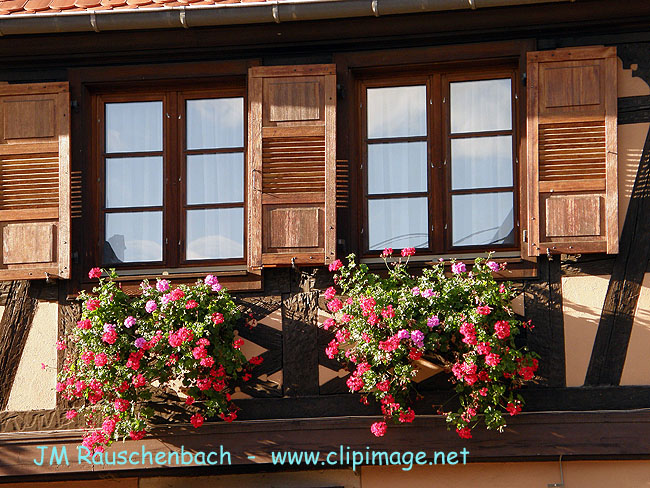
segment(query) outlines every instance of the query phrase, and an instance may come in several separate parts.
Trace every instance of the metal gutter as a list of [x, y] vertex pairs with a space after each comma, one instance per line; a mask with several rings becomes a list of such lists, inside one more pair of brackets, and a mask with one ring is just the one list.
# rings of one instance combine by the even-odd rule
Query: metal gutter
[[0, 35], [18, 35], [75, 32], [184, 28], [269, 23], [365, 17], [459, 10], [473, 10], [481, 8], [518, 6], [536, 4], [571, 2], [576, 0], [305, 0], [283, 1], [275, 0], [275, 2], [254, 2], [200, 6], [164, 7], [157, 9], [112, 10], [75, 12], [20, 14], [0, 16]]

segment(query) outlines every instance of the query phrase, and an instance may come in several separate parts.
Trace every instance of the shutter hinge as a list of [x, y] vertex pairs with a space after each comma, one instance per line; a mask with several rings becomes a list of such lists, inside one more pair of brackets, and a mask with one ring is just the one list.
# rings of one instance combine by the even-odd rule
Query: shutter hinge
[[528, 242], [528, 237], [527, 230], [523, 230], [522, 236], [523, 242]]
[[527, 75], [524, 71], [521, 75], [523, 87], [527, 85]]
[[70, 104], [72, 109], [77, 110], [79, 108], [79, 104], [77, 100], [71, 100]]

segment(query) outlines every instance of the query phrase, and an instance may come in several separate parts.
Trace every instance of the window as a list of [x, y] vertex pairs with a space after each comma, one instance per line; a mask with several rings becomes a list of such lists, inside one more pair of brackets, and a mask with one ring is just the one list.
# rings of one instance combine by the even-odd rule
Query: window
[[396, 248], [413, 247], [435, 254], [484, 249], [514, 250], [518, 248], [518, 222], [516, 152], [517, 145], [514, 72], [510, 70], [473, 73], [455, 71], [426, 73], [409, 77], [367, 79], [361, 82], [362, 110], [362, 168], [364, 191], [362, 246], [365, 252], [374, 254], [386, 247]]
[[98, 138], [98, 205], [99, 213], [98, 240], [102, 265], [108, 266], [184, 268], [210, 263], [245, 264], [245, 254], [244, 99], [242, 90], [202, 91], [162, 91], [158, 93], [98, 96], [97, 103], [99, 125]]

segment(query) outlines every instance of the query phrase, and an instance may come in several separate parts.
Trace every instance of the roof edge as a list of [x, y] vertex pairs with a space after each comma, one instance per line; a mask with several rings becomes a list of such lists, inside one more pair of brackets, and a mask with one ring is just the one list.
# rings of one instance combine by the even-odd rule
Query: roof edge
[[0, 36], [75, 32], [79, 32], [182, 28], [319, 20], [364, 17], [458, 10], [474, 10], [480, 8], [515, 6], [536, 4], [572, 2], [576, 0], [307, 0], [279, 1], [271, 2], [267, 1], [199, 6], [162, 7], [158, 9], [136, 10], [110, 10], [32, 14], [18, 14], [0, 17]]

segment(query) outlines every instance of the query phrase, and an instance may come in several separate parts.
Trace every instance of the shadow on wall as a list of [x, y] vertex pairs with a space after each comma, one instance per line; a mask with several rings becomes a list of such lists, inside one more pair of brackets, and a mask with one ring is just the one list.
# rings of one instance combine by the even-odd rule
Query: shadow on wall
[[625, 363], [621, 379], [621, 385], [650, 385], [650, 362], [648, 362], [648, 352], [650, 349], [650, 274], [646, 273], [635, 312], [635, 317], [629, 344]]

